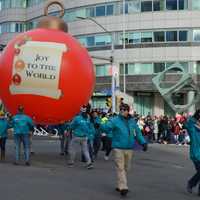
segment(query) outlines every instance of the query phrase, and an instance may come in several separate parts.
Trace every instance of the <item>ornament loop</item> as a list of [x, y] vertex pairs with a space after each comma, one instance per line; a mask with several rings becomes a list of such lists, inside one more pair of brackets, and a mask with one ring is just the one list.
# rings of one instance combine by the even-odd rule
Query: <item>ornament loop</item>
[[45, 7], [44, 12], [45, 17], [46, 16], [48, 16], [48, 10], [50, 6], [54, 5], [58, 5], [62, 8], [61, 9], [59, 16], [61, 18], [64, 16], [65, 12], [64, 6], [62, 2], [58, 1], [50, 1], [50, 3], [49, 1]]

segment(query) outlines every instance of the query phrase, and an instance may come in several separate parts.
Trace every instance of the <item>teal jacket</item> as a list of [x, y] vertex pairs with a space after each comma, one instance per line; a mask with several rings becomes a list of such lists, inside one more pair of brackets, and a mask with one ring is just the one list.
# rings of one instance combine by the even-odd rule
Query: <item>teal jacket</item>
[[14, 130], [14, 134], [29, 134], [31, 130], [33, 130], [34, 125], [32, 119], [26, 115], [21, 113], [19, 114], [15, 114], [17, 115], [13, 116], [12, 121], [12, 125]]
[[84, 117], [80, 114], [81, 115], [77, 115], [72, 121], [70, 125], [70, 127], [74, 136], [79, 137], [86, 137], [90, 139], [92, 139], [94, 136], [95, 132], [94, 127], [90, 121], [89, 117], [86, 118]]
[[186, 123], [185, 126], [187, 130], [190, 137], [190, 156], [191, 160], [196, 161], [200, 161], [200, 127], [198, 127], [196, 123], [197, 123], [197, 120], [195, 118], [191, 117], [190, 117]]
[[7, 129], [11, 128], [7, 120], [8, 119], [2, 118], [0, 118], [0, 138], [7, 138]]
[[142, 145], [146, 143], [146, 142], [137, 124], [133, 118], [131, 117], [125, 118], [121, 115], [119, 113], [119, 115], [110, 119], [109, 120], [108, 122], [103, 125], [102, 126], [102, 130], [103, 130], [109, 134], [110, 131], [112, 131], [112, 148], [123, 149], [133, 149], [133, 147], [136, 139], [141, 145]]

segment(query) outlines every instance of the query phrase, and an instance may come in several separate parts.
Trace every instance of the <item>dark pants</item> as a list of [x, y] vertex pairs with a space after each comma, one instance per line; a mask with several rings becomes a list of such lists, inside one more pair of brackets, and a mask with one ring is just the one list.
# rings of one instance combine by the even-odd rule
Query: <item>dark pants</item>
[[108, 137], [106, 137], [105, 144], [105, 149], [106, 153], [105, 154], [106, 156], [110, 156], [109, 155], [112, 149], [112, 139]]
[[197, 185], [200, 181], [200, 161], [195, 161], [193, 162], [195, 167], [195, 168], [197, 172], [196, 173], [189, 181], [190, 188], [191, 187], [193, 187], [197, 186]]
[[6, 138], [0, 138], [0, 147], [1, 151], [5, 151], [6, 142]]
[[0, 146], [1, 152], [0, 157], [1, 161], [5, 160], [5, 153], [6, 139], [8, 138], [0, 138]]
[[96, 134], [93, 142], [94, 156], [95, 157], [97, 157], [97, 155], [101, 145], [101, 136], [98, 134]]
[[59, 137], [60, 141], [60, 153], [63, 153], [68, 154], [68, 151], [69, 143], [71, 139], [71, 135], [70, 134], [66, 136], [67, 135], [64, 134], [60, 135], [60, 139]]

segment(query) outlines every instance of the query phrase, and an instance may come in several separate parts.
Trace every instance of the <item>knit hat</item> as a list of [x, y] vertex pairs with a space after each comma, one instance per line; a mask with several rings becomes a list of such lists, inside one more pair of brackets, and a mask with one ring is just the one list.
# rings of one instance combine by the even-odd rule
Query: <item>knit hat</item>
[[80, 110], [82, 112], [86, 112], [87, 111], [87, 107], [84, 105], [83, 105]]

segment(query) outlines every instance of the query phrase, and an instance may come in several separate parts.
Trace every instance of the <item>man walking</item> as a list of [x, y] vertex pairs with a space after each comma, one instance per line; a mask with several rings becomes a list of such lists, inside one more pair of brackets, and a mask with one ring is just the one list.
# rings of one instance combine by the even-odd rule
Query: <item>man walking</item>
[[188, 181], [187, 187], [187, 191], [190, 193], [192, 193], [192, 189], [198, 185], [196, 184], [199, 184], [198, 189], [198, 196], [200, 196], [200, 110], [197, 110], [193, 116], [189, 118], [185, 125], [186, 128], [190, 137], [190, 157], [194, 164], [196, 170], [196, 174]]
[[22, 141], [24, 149], [25, 164], [28, 166], [30, 166], [30, 151], [29, 147], [30, 145], [30, 132], [33, 130], [34, 126], [33, 122], [31, 118], [24, 114], [24, 108], [21, 106], [18, 107], [18, 112], [12, 119], [12, 124], [14, 131], [14, 135], [15, 147], [16, 155], [14, 164], [17, 165], [19, 164], [20, 152], [20, 145]]
[[143, 144], [143, 150], [147, 152], [147, 144], [137, 124], [133, 118], [129, 114], [129, 112], [130, 108], [128, 104], [122, 104], [120, 107], [120, 114], [115, 117], [114, 117], [108, 121], [105, 125], [102, 125], [102, 129], [103, 129], [107, 132], [112, 131], [113, 136], [112, 139], [112, 146], [114, 153], [116, 167], [117, 175], [117, 186], [116, 191], [120, 192], [121, 196], [126, 196], [129, 190], [128, 189], [127, 181], [128, 171], [130, 169], [133, 152], [133, 147], [135, 142], [135, 138], [142, 146]]
[[88, 143], [88, 139], [92, 133], [94, 136], [95, 129], [94, 131], [94, 127], [90, 121], [86, 106], [83, 106], [81, 109], [81, 113], [75, 117], [72, 121], [70, 125], [70, 127], [72, 131], [72, 139], [69, 146], [69, 160], [68, 165], [73, 167], [74, 163], [77, 149], [81, 147], [81, 151], [83, 154], [87, 164], [87, 169], [92, 169], [93, 167], [90, 155], [89, 156]]

